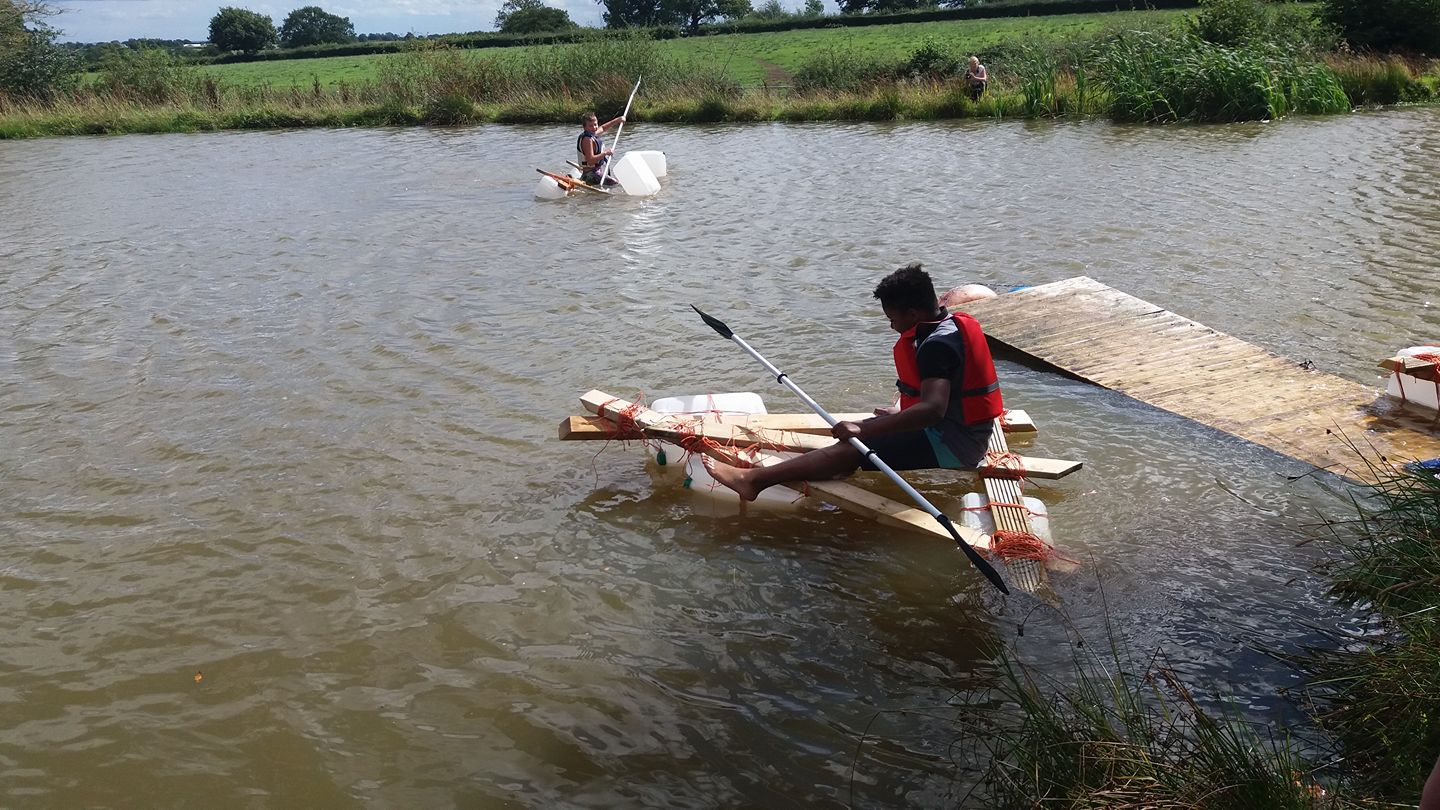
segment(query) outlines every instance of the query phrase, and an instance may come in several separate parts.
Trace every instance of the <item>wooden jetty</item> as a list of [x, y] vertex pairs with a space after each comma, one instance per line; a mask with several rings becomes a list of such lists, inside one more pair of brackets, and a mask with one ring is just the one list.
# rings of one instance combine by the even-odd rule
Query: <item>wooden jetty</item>
[[[1083, 276], [961, 305], [979, 320], [992, 341], [1086, 380], [1353, 480], [1371, 482], [1388, 471], [1382, 457], [1392, 464], [1440, 456], [1440, 422], [1435, 413], [1404, 406], [1378, 389], [1315, 370]], [[1346, 444], [1357, 446], [1376, 469]]]

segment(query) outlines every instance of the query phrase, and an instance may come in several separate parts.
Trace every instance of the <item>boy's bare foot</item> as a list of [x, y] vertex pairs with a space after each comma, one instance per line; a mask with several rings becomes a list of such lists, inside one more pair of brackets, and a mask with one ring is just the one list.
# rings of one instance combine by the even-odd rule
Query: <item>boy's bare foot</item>
[[731, 466], [718, 461], [709, 464], [709, 473], [715, 480], [736, 492], [743, 501], [755, 501], [760, 490], [756, 488], [751, 481], [754, 471]]

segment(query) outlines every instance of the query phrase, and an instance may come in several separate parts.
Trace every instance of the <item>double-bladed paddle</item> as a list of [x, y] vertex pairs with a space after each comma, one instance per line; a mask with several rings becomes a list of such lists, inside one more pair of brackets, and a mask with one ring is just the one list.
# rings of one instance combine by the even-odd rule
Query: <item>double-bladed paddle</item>
[[[850, 444], [896, 484], [922, 509], [938, 521], [948, 532], [973, 565], [1001, 592], [1008, 595], [1009, 589], [994, 567], [966, 542], [961, 539], [950, 518], [933, 505], [860, 440], [852, 437], [848, 439]], [[833, 427], [838, 421], [790, 379], [787, 374], [778, 369], [743, 339], [737, 335], [723, 322], [705, 313], [692, 304], [693, 308], [710, 327], [723, 337], [732, 341], [758, 361], [774, 376], [777, 382], [791, 390], [809, 407]]]

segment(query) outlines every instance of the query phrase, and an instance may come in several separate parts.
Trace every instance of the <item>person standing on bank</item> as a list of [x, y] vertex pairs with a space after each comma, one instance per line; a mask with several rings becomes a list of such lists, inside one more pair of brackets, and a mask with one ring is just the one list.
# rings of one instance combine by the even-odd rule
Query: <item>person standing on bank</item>
[[893, 348], [899, 394], [898, 405], [876, 410], [874, 417], [858, 422], [837, 422], [830, 434], [840, 442], [768, 467], [738, 468], [715, 461], [709, 470], [714, 478], [750, 502], [769, 486], [796, 481], [829, 479], [851, 474], [856, 468], [877, 469], [847, 441], [858, 437], [893, 469], [975, 469], [985, 457], [995, 418], [1003, 412], [1002, 396], [988, 344], [977, 320], [965, 313], [948, 314], [938, 303], [932, 280], [917, 262], [888, 274], [873, 290], [892, 329], [901, 334]]
[[606, 165], [613, 154], [613, 150], [606, 149], [600, 136], [611, 127], [624, 122], [625, 116], [618, 116], [602, 125], [598, 124], [596, 113], [588, 112], [582, 116], [582, 131], [577, 139], [578, 162], [581, 167], [582, 181], [592, 185], [599, 184], [604, 173]]
[[971, 56], [964, 76], [964, 81], [972, 99], [977, 101], [985, 91], [988, 81], [988, 72], [977, 56]]

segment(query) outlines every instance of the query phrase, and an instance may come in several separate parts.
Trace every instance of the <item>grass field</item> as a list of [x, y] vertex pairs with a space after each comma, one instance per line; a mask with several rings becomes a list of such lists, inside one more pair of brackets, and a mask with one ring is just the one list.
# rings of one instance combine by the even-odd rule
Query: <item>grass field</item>
[[[1187, 11], [1143, 11], [966, 20], [860, 27], [799, 30], [782, 32], [724, 35], [657, 42], [662, 53], [680, 61], [721, 66], [729, 77], [746, 86], [784, 80], [784, 73], [796, 70], [810, 56], [826, 48], [844, 49], [858, 55], [889, 59], [905, 58], [928, 39], [957, 52], [982, 51], [998, 44], [1026, 39], [1060, 40], [1118, 27], [1141, 26], [1152, 27], [1179, 20]], [[381, 60], [398, 58], [393, 54], [254, 62], [203, 67], [202, 71], [218, 80], [239, 85], [310, 86], [317, 81], [323, 86], [374, 81]], [[586, 45], [559, 45], [474, 50], [468, 53], [472, 59], [523, 58], [535, 48], [582, 48]]]

